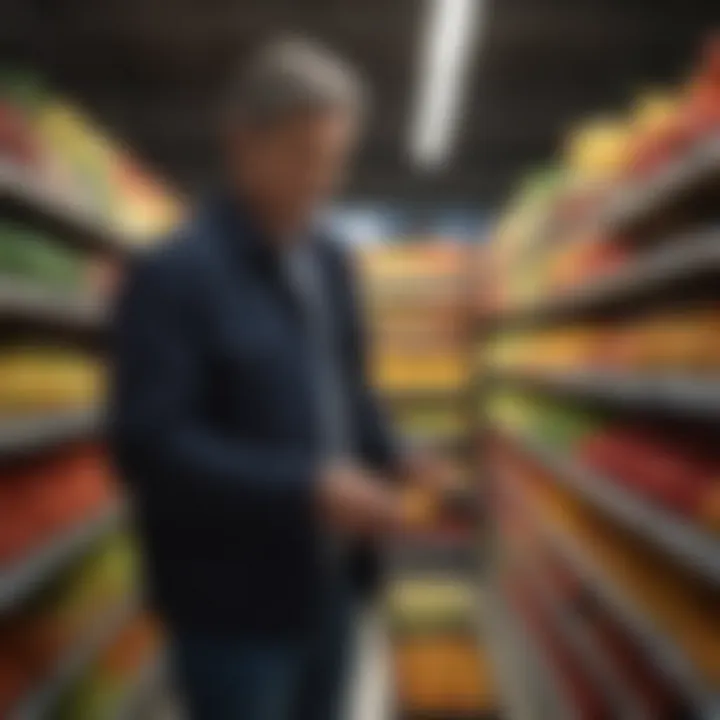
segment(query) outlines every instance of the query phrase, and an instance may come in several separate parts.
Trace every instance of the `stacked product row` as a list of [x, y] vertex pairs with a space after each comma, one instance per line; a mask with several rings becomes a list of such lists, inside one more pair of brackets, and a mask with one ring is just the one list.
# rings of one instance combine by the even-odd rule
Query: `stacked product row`
[[[495, 557], [490, 587], [498, 627], [520, 626], [499, 640], [535, 661], [524, 686], [533, 718], [716, 718], [720, 710], [720, 457], [717, 419], [720, 415], [720, 233], [720, 44], [710, 42], [694, 75], [680, 91], [644, 97], [630, 118], [589, 123], [570, 139], [562, 166], [528, 183], [501, 223], [486, 257], [497, 276], [493, 291], [483, 293], [482, 346], [477, 354], [485, 387], [480, 411], [485, 426], [484, 461], [494, 487]], [[512, 666], [499, 657], [496, 664], [507, 672]]]
[[[599, 292], [605, 281], [626, 280], [626, 272], [637, 261], [654, 277], [670, 265], [683, 263], [683, 256], [705, 250], [712, 256], [712, 236], [707, 244], [700, 242], [714, 226], [715, 169], [720, 148], [716, 131], [720, 122], [720, 40], [709, 44], [697, 69], [685, 87], [673, 93], [655, 91], [640, 97], [628, 118], [610, 117], [585, 123], [568, 139], [562, 165], [536, 174], [524, 184], [498, 226], [491, 261], [497, 282], [492, 300], [495, 310], [507, 314], [523, 309], [537, 311], [551, 309], [559, 297], [586, 295], [588, 283]], [[645, 254], [653, 249], [654, 265]], [[672, 247], [673, 239], [682, 247]]]
[[95, 445], [73, 445], [45, 453], [40, 457], [20, 463], [16, 463], [3, 469], [0, 487], [0, 563], [5, 567], [11, 564], [22, 564], [23, 560], [75, 527], [83, 525], [117, 503], [115, 488], [109, 477], [103, 451]]
[[124, 502], [111, 475], [101, 440], [105, 361], [102, 355], [106, 305], [125, 255], [149, 234], [164, 229], [177, 213], [178, 203], [122, 149], [108, 140], [75, 106], [50, 91], [32, 74], [6, 69], [0, 73], [0, 717], [12, 719], [136, 717], [136, 704], [159, 676], [160, 641], [152, 621], [144, 616], [137, 583], [135, 552], [126, 528]]
[[486, 654], [477, 642], [477, 595], [472, 580], [456, 572], [441, 571], [438, 567], [397, 573], [388, 596], [388, 616], [394, 652], [393, 666], [400, 717], [434, 720], [473, 719], [486, 718], [493, 715], [494, 703], [491, 671]]
[[467, 312], [462, 258], [465, 251], [459, 246], [449, 243], [429, 243], [420, 245], [395, 245], [367, 248], [359, 254], [370, 325], [374, 341], [372, 372], [377, 384], [386, 396], [393, 418], [408, 440], [454, 440], [465, 433], [464, 419], [458, 397], [466, 385], [469, 369], [467, 354]]
[[[23, 712], [33, 717], [45, 717], [59, 711], [64, 701], [74, 694], [73, 682], [65, 684], [63, 674], [71, 673], [71, 680], [81, 682], [86, 669], [91, 672], [96, 659], [83, 657], [88, 653], [104, 651], [104, 645], [114, 642], [114, 636], [128, 625], [138, 613], [138, 599], [134, 596], [136, 579], [133, 550], [126, 534], [116, 531], [98, 541], [88, 552], [45, 586], [39, 589], [24, 603], [5, 614], [0, 624], [2, 681], [0, 689], [0, 703], [4, 717], [24, 717]], [[83, 662], [74, 673], [72, 665], [77, 657]], [[107, 717], [85, 713], [74, 717]]]
[[[35, 197], [44, 199], [49, 205], [74, 213], [130, 242], [141, 242], [176, 223], [180, 204], [158, 181], [145, 172], [129, 151], [105, 135], [77, 106], [48, 87], [41, 77], [22, 69], [4, 67], [0, 73], [0, 176], [5, 193], [14, 185], [22, 188]], [[48, 237], [38, 229], [28, 231], [38, 243]]]
[[[452, 244], [414, 244], [365, 249], [361, 257], [374, 349], [374, 376], [405, 444], [434, 445], [450, 457], [461, 474], [464, 469], [463, 444], [469, 430], [461, 401], [468, 380], [467, 301], [464, 278], [466, 249]], [[391, 569], [387, 613], [390, 626], [398, 717], [431, 720], [484, 717], [493, 706], [486, 658], [478, 645], [475, 594], [471, 563], [473, 539], [466, 525], [448, 511], [448, 499], [417, 488], [407, 491], [407, 510], [413, 531], [398, 540], [391, 553]]]

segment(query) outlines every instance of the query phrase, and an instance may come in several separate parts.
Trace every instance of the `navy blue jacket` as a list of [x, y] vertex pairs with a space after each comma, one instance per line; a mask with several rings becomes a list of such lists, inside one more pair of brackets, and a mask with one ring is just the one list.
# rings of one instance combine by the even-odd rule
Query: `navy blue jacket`
[[[116, 313], [111, 432], [113, 455], [135, 502], [151, 592], [159, 608], [173, 624], [229, 632], [286, 633], [304, 628], [309, 621], [325, 580], [319, 549], [319, 524], [312, 499], [318, 475], [320, 446], [302, 315], [283, 279], [276, 255], [248, 217], [226, 201], [213, 202], [175, 238], [138, 261], [129, 273]], [[375, 467], [388, 469], [394, 461], [393, 445], [367, 384], [362, 331], [350, 269], [340, 248], [319, 238], [321, 264], [337, 326], [338, 352], [344, 367], [355, 445], [362, 460]]]

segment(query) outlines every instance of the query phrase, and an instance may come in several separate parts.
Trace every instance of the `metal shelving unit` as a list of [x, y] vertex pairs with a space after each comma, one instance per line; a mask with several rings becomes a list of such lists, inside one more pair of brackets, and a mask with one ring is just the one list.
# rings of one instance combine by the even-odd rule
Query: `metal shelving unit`
[[0, 458], [4, 459], [21, 456], [56, 446], [65, 443], [97, 436], [102, 433], [102, 413], [96, 408], [61, 411], [39, 416], [0, 421]]
[[632, 262], [608, 275], [593, 279], [563, 293], [559, 296], [537, 302], [530, 307], [507, 311], [489, 323], [495, 333], [509, 327], [528, 327], [565, 322], [608, 308], [631, 302], [640, 297], [652, 296], [692, 280], [720, 275], [720, 232], [715, 228], [696, 230], [684, 236], [678, 236], [650, 251], [645, 252]]
[[124, 238], [110, 228], [107, 223], [84, 208], [74, 204], [45, 188], [26, 169], [3, 161], [0, 165], [0, 214], [6, 219], [25, 222], [44, 229], [80, 249], [119, 256], [127, 255], [132, 252], [132, 248]]
[[583, 399], [606, 402], [618, 407], [646, 412], [676, 413], [683, 417], [693, 417], [699, 420], [714, 420], [720, 417], [720, 379], [664, 376], [648, 374], [636, 374], [607, 371], [581, 371], [543, 372], [506, 371], [492, 374], [496, 381], [505, 384], [536, 388], [553, 394], [568, 395]]
[[[540, 236], [537, 225], [526, 233], [524, 254], [514, 259], [520, 271], [538, 260], [546, 250], [581, 242], [619, 242], [635, 251], [633, 259], [618, 268], [545, 297], [477, 319], [478, 337], [601, 321], [624, 320], [653, 309], [695, 307], [710, 299], [717, 305], [717, 283], [720, 279], [720, 234], [717, 227], [717, 200], [720, 196], [720, 133], [715, 132], [678, 158], [669, 161], [650, 177], [619, 184], [598, 209], [584, 207], [563, 230]], [[633, 417], [715, 423], [720, 419], [720, 377], [689, 368], [685, 376], [668, 372], [574, 367], [555, 371], [531, 368], [529, 357], [525, 368], [479, 368], [478, 396], [489, 387], [503, 386], [571, 402], [581, 401]], [[582, 460], [530, 437], [496, 428], [559, 484], [598, 512], [610, 526], [630, 531], [676, 565], [692, 571], [711, 591], [720, 585], [720, 540], [709, 531], [589, 467]], [[692, 720], [720, 720], [720, 689], [695, 666], [681, 638], [671, 636], [627, 587], [606, 568], [590, 546], [542, 515], [529, 493], [508, 477], [498, 490], [511, 492], [560, 559], [580, 578], [668, 681], [692, 704]], [[592, 633], [564, 607], [552, 581], [538, 569], [532, 574], [531, 591], [598, 685], [614, 697], [624, 720], [645, 717], [628, 693], [634, 688], [599, 651]], [[551, 713], [541, 720], [557, 717]]]
[[503, 598], [501, 590], [490, 590], [484, 607], [487, 618], [483, 625], [483, 631], [500, 674], [499, 683], [503, 702], [511, 720], [543, 720], [548, 717], [558, 720], [580, 720], [578, 713], [564, 693], [561, 680], [535, 640], [533, 631], [522, 617], [512, 610], [512, 603]]
[[[110, 226], [109, 220], [46, 184], [32, 171], [6, 160], [0, 160], [0, 215], [5, 224], [32, 227], [76, 253], [114, 262], [128, 259], [137, 252], [129, 239]], [[63, 341], [91, 346], [95, 350], [108, 325], [108, 309], [103, 296], [87, 291], [47, 287], [19, 276], [8, 274], [0, 277], [0, 322], [10, 338], [20, 335], [62, 337]], [[13, 622], [13, 613], [24, 610], [26, 603], [87, 553], [103, 538], [124, 525], [127, 515], [126, 504], [118, 501], [48, 538], [11, 561], [0, 564], [0, 620]], [[7, 720], [45, 720], [56, 716], [58, 705], [67, 692], [89, 671], [96, 659], [141, 609], [142, 599], [134, 593], [99, 615], [87, 618], [88, 624], [46, 673], [7, 716]], [[52, 411], [39, 415], [5, 419], [0, 422], [0, 461], [7, 462], [36, 455], [74, 441], [101, 437], [104, 429], [103, 413], [98, 406]], [[129, 691], [126, 714], [118, 718], [135, 718], [140, 697], [153, 682], [151, 668], [146, 668]]]
[[594, 590], [597, 595], [609, 608], [664, 675], [679, 688], [692, 704], [698, 718], [705, 720], [716, 720], [720, 715], [720, 693], [714, 690], [701, 678], [698, 670], [673, 640], [660, 630], [646, 612], [637, 606], [612, 580], [598, 563], [593, 561], [577, 541], [571, 536], [542, 519], [542, 514], [536, 511], [513, 483], [504, 483], [505, 488], [510, 489], [516, 500], [527, 507], [529, 515], [536, 519], [537, 526], [556, 551], [583, 581]]
[[552, 622], [581, 663], [587, 673], [606, 693], [615, 712], [619, 712], [618, 720], [641, 720], [645, 715], [621, 674], [597, 645], [580, 618], [562, 606], [555, 592], [537, 568], [526, 567], [527, 574], [535, 591], [537, 599]]
[[541, 442], [527, 438], [514, 437], [513, 441], [526, 453], [551, 473], [554, 480], [586, 500], [613, 519], [639, 535], [712, 583], [720, 586], [720, 539], [715, 535], [704, 531], [691, 522], [657, 505], [570, 457], [561, 456]]
[[[0, 213], [5, 221], [25, 223], [44, 230], [79, 250], [114, 256], [126, 256], [131, 248], [99, 218], [45, 188], [27, 170], [7, 162], [0, 162]], [[0, 613], [14, 609], [79, 557], [100, 538], [120, 525], [125, 516], [125, 508], [118, 505], [106, 509], [86, 521], [66, 529], [22, 557], [0, 567]], [[20, 278], [6, 276], [0, 278], [0, 321], [27, 327], [58, 328], [84, 333], [100, 333], [107, 327], [107, 310], [100, 298], [90, 294], [48, 288]], [[74, 441], [96, 437], [102, 433], [103, 423], [101, 409], [95, 407], [54, 411], [41, 415], [3, 420], [0, 424], [0, 459], [7, 460], [27, 456]]]
[[541, 720], [540, 709], [537, 702], [535, 687], [538, 677], [532, 666], [532, 659], [525, 650], [523, 641], [507, 610], [507, 605], [499, 596], [498, 591], [486, 591], [486, 600], [482, 605], [482, 613], [478, 622], [481, 645], [487, 645], [496, 671], [501, 706], [509, 720]]
[[80, 557], [98, 540], [120, 526], [126, 515], [126, 511], [123, 505], [114, 505], [87, 521], [68, 529], [48, 540], [41, 546], [8, 566], [0, 567], [0, 613], [6, 612], [19, 605], [47, 582], [51, 580]]
[[107, 308], [103, 306], [99, 299], [87, 294], [60, 291], [42, 287], [14, 277], [0, 277], [0, 320], [66, 327], [72, 329], [87, 331], [100, 331], [104, 328], [107, 318]]
[[[697, 277], [720, 272], [720, 232], [715, 228], [696, 230], [667, 240], [654, 249], [641, 254], [631, 263], [607, 275], [587, 283], [555, 302], [556, 308], [562, 311], [562, 304], [581, 310], [595, 307], [611, 302], [633, 299], [639, 295], [659, 291]], [[553, 304], [549, 303], [548, 309], [552, 315]]]
[[601, 221], [612, 231], [627, 233], [637, 233], [659, 216], [673, 211], [677, 212], [689, 198], [709, 187], [717, 187], [720, 182], [720, 137], [713, 136], [698, 144], [693, 150], [677, 160], [672, 162], [652, 178], [633, 185], [626, 185], [616, 192], [601, 217]]

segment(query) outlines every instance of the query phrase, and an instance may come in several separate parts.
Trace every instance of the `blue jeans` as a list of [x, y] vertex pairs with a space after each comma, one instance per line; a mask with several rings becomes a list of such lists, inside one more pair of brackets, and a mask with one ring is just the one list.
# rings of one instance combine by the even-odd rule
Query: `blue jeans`
[[172, 638], [173, 658], [182, 696], [191, 720], [341, 720], [342, 705], [348, 660], [351, 654], [354, 604], [349, 594], [344, 592], [336, 597], [320, 615], [317, 625], [305, 638], [292, 641], [246, 640], [230, 637], [214, 636], [196, 632], [175, 632]]

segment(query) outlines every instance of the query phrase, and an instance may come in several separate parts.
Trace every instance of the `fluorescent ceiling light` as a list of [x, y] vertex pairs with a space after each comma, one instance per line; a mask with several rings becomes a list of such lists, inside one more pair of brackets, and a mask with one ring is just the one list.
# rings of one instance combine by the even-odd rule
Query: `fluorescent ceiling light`
[[419, 65], [418, 92], [411, 137], [411, 155], [416, 162], [427, 167], [436, 167], [446, 160], [450, 152], [460, 110], [461, 93], [468, 67], [470, 52], [477, 29], [476, 25], [480, 10], [485, 0], [425, 0], [428, 4], [428, 25], [422, 45]]

